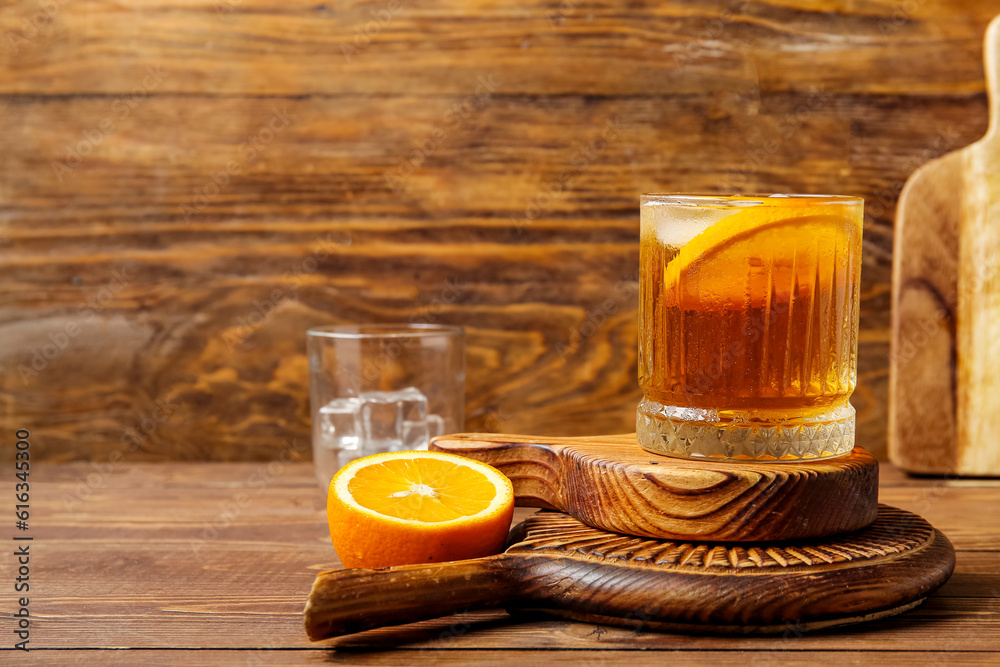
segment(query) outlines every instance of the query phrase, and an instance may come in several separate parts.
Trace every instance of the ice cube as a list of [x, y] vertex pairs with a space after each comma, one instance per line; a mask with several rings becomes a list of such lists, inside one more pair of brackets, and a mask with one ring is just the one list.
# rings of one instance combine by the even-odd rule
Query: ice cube
[[726, 200], [722, 197], [718, 206], [701, 205], [683, 197], [675, 199], [664, 197], [647, 203], [642, 206], [640, 213], [644, 234], [654, 234], [659, 243], [675, 247], [681, 247], [713, 225], [728, 217], [739, 214], [746, 208], [760, 205], [761, 201], [745, 200], [729, 205], [723, 204]]
[[367, 444], [374, 443], [379, 441], [399, 439], [401, 423], [399, 403], [394, 402], [387, 402], [370, 397], [366, 399], [363, 395], [362, 400], [362, 439]]
[[321, 486], [328, 486], [333, 476], [343, 465], [365, 453], [361, 450], [361, 401], [357, 398], [340, 398], [331, 401], [319, 409], [316, 418], [318, 422], [317, 437], [313, 448], [314, 464], [317, 478]]
[[402, 438], [403, 421], [422, 421], [426, 413], [427, 398], [413, 386], [405, 389], [387, 392], [375, 391], [364, 392], [360, 396], [362, 407], [362, 439], [367, 442], [387, 442], [386, 447], [395, 447]]
[[319, 409], [319, 413], [321, 437], [321, 447], [327, 449], [337, 449], [356, 450], [359, 446], [361, 401], [356, 398], [342, 398], [331, 401]]
[[314, 450], [316, 472], [321, 484], [328, 484], [335, 472], [354, 459], [371, 454], [419, 449], [427, 449], [430, 437], [443, 433], [443, 421], [438, 415], [427, 415], [427, 397], [414, 387], [394, 391], [370, 391], [361, 393], [358, 397], [336, 399], [319, 409], [319, 440]]
[[409, 387], [398, 392], [397, 395], [400, 406], [402, 420], [407, 421], [415, 421], [424, 419], [427, 411], [427, 399], [424, 394], [414, 387]]
[[427, 418], [419, 420], [408, 420], [403, 422], [402, 431], [402, 443], [405, 450], [414, 450], [427, 449], [429, 445], [429, 426]]

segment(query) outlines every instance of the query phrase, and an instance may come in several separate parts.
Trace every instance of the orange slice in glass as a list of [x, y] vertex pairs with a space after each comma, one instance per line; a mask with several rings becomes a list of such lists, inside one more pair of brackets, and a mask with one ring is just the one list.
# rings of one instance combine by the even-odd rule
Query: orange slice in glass
[[793, 289], [799, 278], [817, 274], [817, 267], [832, 267], [836, 262], [846, 262], [845, 245], [859, 242], [861, 229], [860, 206], [848, 215], [835, 215], [820, 206], [760, 206], [746, 209], [715, 223], [685, 244], [664, 269], [664, 285], [669, 293], [674, 293], [683, 307], [696, 308], [700, 306], [744, 307], [749, 299], [769, 296], [749, 286], [764, 280], [776, 291]]

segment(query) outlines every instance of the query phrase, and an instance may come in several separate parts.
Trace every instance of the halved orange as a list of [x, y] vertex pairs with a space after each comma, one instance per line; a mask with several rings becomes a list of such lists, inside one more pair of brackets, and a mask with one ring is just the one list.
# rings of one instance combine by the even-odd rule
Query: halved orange
[[344, 567], [378, 568], [406, 564], [460, 560], [498, 553], [503, 548], [511, 522], [514, 504], [513, 488], [509, 479], [493, 467], [457, 455], [424, 451], [408, 451], [378, 454], [358, 459], [344, 466], [333, 478], [329, 487], [327, 511], [332, 542]]

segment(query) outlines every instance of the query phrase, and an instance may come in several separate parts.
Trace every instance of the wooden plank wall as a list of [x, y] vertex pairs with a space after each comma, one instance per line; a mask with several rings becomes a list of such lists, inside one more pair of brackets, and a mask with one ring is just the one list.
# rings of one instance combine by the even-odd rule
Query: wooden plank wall
[[229, 0], [44, 0], [5, 2], [0, 11], [0, 342], [2, 429], [31, 428], [36, 455], [54, 461], [123, 456], [131, 460], [267, 459], [287, 440], [309, 440], [304, 330], [316, 324], [417, 319], [466, 326], [469, 332], [468, 430], [574, 435], [631, 430], [636, 401], [637, 197], [644, 191], [847, 192], [867, 198], [858, 406], [860, 442], [879, 454], [885, 450], [890, 270], [895, 200], [906, 176], [924, 161], [978, 139], [987, 127], [980, 40], [1000, 0], [636, 1], [375, 0], [364, 2]]

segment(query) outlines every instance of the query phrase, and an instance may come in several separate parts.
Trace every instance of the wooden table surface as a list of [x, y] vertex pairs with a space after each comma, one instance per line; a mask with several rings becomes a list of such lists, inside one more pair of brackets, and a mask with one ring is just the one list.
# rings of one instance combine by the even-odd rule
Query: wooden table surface
[[[646, 632], [556, 620], [516, 619], [499, 610], [477, 612], [313, 644], [303, 634], [301, 612], [316, 572], [338, 565], [326, 529], [324, 502], [309, 464], [264, 463], [160, 464], [38, 464], [32, 468], [31, 521], [27, 533], [10, 528], [10, 534], [30, 535], [30, 654], [14, 651], [10, 620], [3, 622], [3, 665], [143, 664], [217, 665], [340, 664], [391, 665], [438, 664], [686, 664], [792, 665], [876, 663], [883, 665], [1000, 664], [1000, 480], [911, 479], [889, 465], [881, 470], [881, 501], [920, 513], [950, 537], [958, 553], [956, 572], [948, 584], [919, 608], [902, 616], [838, 631], [804, 633], [791, 626], [784, 637], [702, 637]], [[11, 582], [18, 567], [12, 548], [2, 550], [3, 573]], [[17, 608], [12, 586], [4, 585], [0, 601], [4, 613]]]

